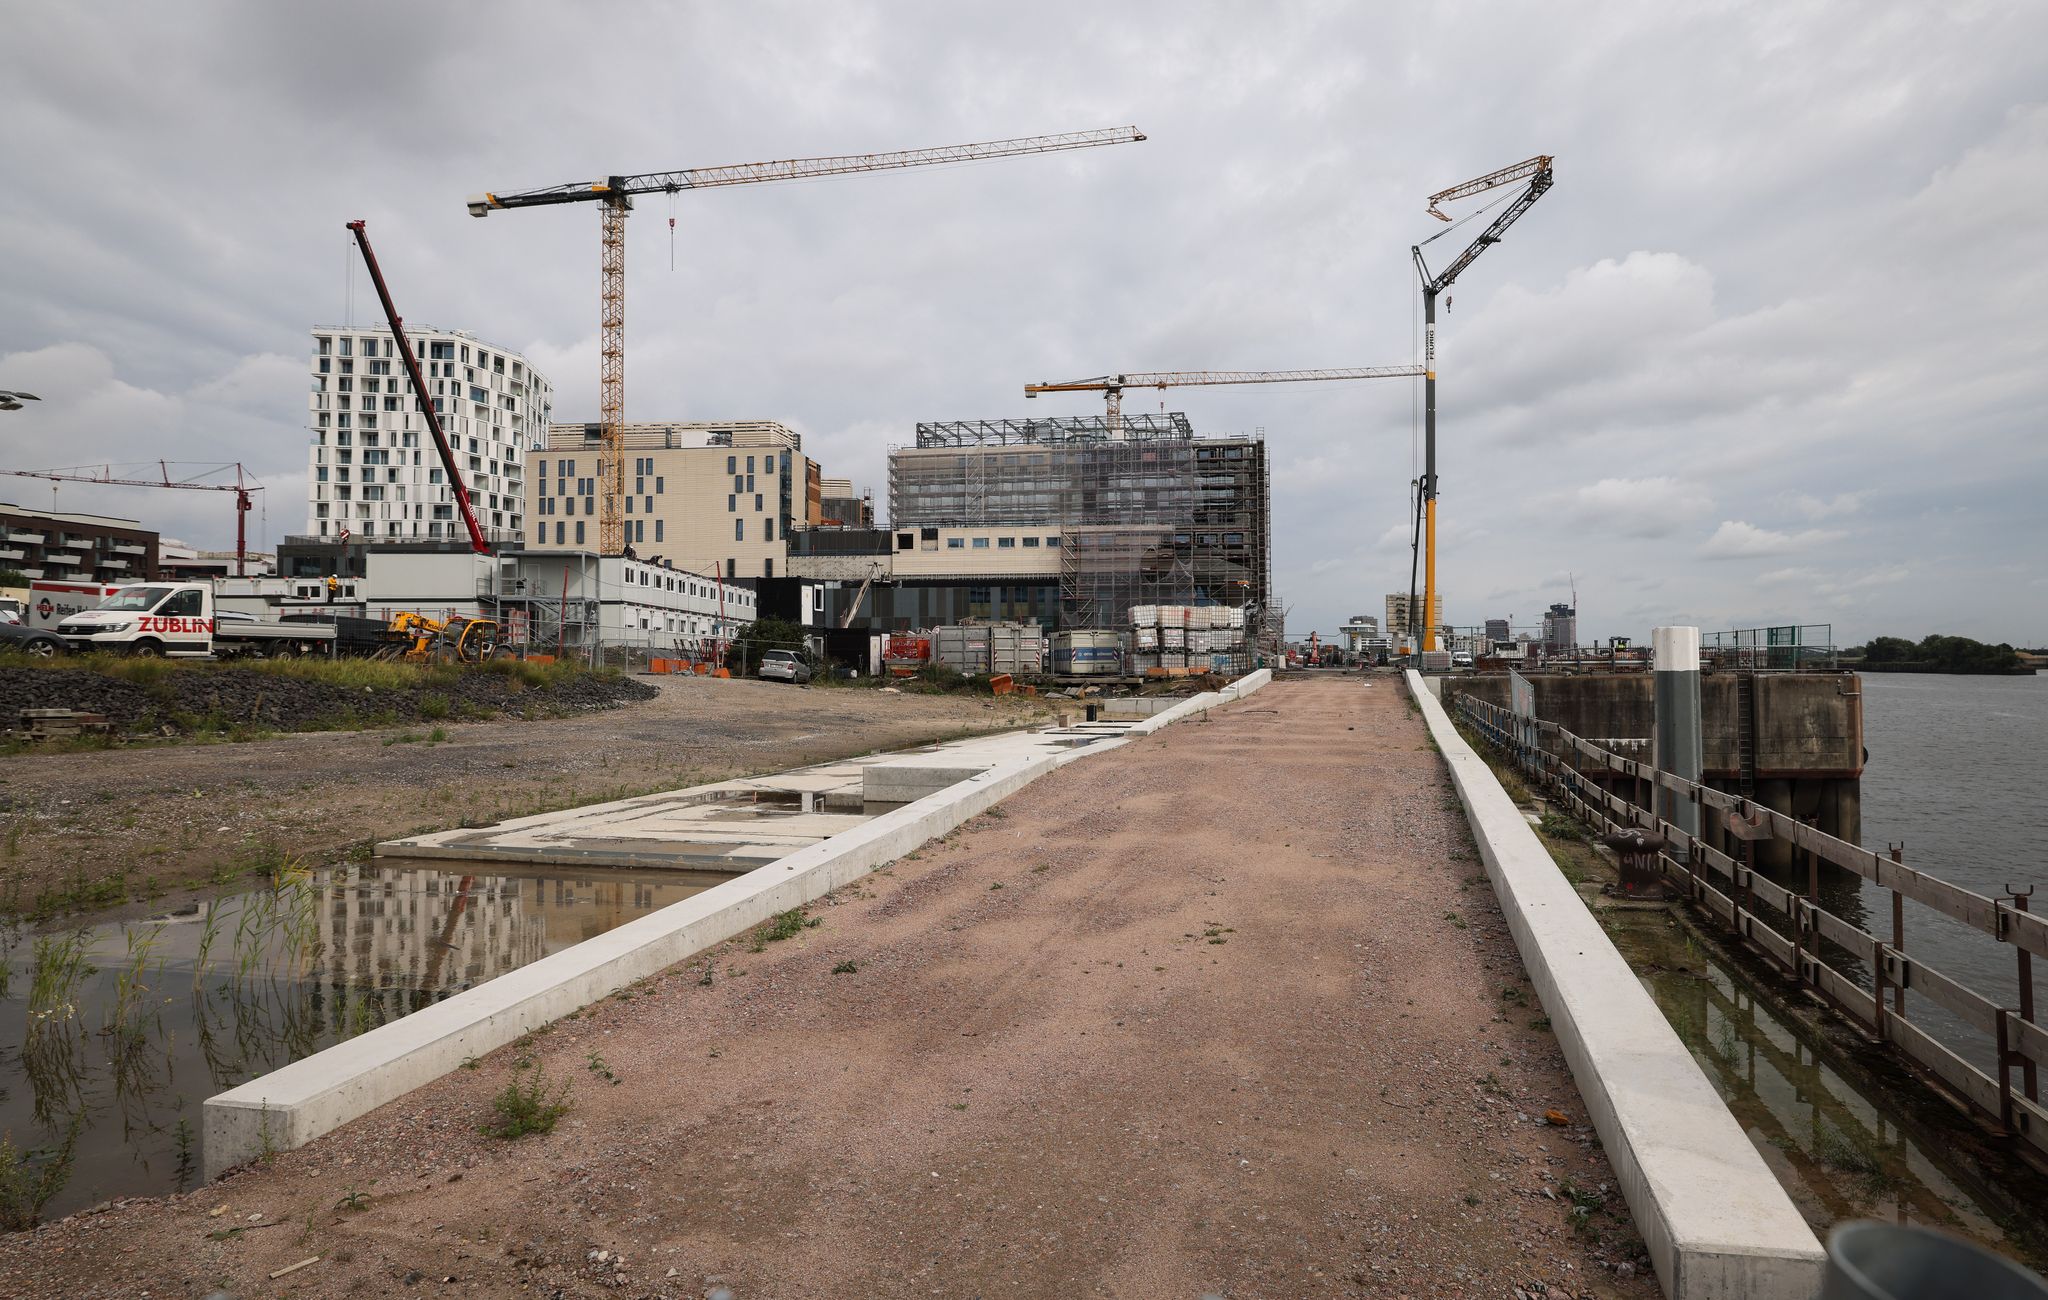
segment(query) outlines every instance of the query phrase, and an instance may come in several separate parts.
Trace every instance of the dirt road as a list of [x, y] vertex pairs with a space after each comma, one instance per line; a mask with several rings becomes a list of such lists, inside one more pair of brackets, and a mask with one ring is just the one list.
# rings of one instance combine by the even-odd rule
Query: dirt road
[[[1286, 1297], [1655, 1295], [1620, 1199], [1482, 879], [1435, 753], [1395, 682], [1285, 681], [1235, 707], [1062, 769], [923, 853], [812, 909], [822, 924], [760, 951], [738, 940], [296, 1151], [176, 1200], [128, 1204], [0, 1242], [0, 1293], [28, 1296], [190, 1295], [216, 1284], [238, 1296], [490, 1294], [779, 1297], [950, 1296]], [[551, 1134], [510, 1143], [479, 1134], [495, 1092], [535, 1071], [571, 1084], [573, 1108]], [[266, 1274], [317, 1255], [320, 1260], [272, 1282]]]
[[772, 770], [1022, 723], [1043, 714], [1037, 706], [1009, 699], [885, 694], [863, 689], [802, 689], [779, 683], [654, 676], [657, 699], [585, 716], [289, 735], [256, 741], [10, 757], [0, 771], [0, 907], [20, 913], [53, 898], [70, 910], [98, 910], [237, 879], [288, 857], [318, 865], [363, 849], [370, 841]]

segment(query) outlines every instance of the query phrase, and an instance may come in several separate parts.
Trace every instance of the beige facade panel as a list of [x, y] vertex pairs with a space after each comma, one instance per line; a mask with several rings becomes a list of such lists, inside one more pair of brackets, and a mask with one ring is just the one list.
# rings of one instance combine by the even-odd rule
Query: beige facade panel
[[891, 572], [896, 577], [1027, 577], [1054, 578], [1060, 573], [1061, 533], [1057, 527], [1016, 525], [985, 527], [912, 527], [891, 531]]

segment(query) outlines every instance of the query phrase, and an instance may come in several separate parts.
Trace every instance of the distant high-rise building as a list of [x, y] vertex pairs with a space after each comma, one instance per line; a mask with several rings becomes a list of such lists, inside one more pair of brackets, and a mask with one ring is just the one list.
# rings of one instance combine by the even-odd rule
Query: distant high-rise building
[[[463, 539], [467, 536], [424, 414], [392, 337], [382, 328], [315, 328], [311, 375], [307, 536], [372, 542]], [[544, 444], [551, 413], [552, 387], [523, 357], [462, 332], [408, 326], [407, 333], [465, 484], [470, 504], [487, 538], [518, 543], [526, 534], [526, 453]]]
[[1570, 650], [1577, 646], [1576, 613], [1574, 606], [1563, 603], [1555, 603], [1550, 606], [1543, 617], [1543, 643], [1548, 650]]
[[[1389, 593], [1385, 598], [1385, 629], [1388, 636], [1398, 639], [1410, 635], [1413, 630], [1410, 625], [1410, 598], [1407, 592]], [[1442, 624], [1442, 592], [1438, 590], [1428, 612], [1428, 623], [1440, 628]], [[1421, 600], [1418, 593], [1417, 604]]]
[[1487, 619], [1485, 623], [1485, 634], [1488, 641], [1496, 643], [1509, 641], [1512, 637], [1510, 622], [1506, 619]]

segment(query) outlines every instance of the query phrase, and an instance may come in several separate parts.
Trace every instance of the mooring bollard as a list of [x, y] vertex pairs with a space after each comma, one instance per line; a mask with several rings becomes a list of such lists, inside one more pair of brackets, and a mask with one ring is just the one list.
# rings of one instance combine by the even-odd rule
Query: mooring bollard
[[[1654, 766], [1685, 781], [1700, 783], [1703, 770], [1703, 745], [1701, 724], [1700, 635], [1698, 627], [1670, 626], [1653, 629], [1654, 683]], [[1699, 804], [1677, 792], [1660, 787], [1656, 795], [1657, 814], [1690, 837], [1700, 835]]]

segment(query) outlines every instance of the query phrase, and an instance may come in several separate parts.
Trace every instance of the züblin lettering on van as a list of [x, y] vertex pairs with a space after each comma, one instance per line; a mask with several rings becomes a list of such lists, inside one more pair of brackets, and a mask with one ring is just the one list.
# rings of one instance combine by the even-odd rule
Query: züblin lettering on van
[[176, 633], [213, 633], [213, 624], [211, 620], [193, 617], [165, 617], [146, 615], [139, 618], [138, 629], [145, 632]]

